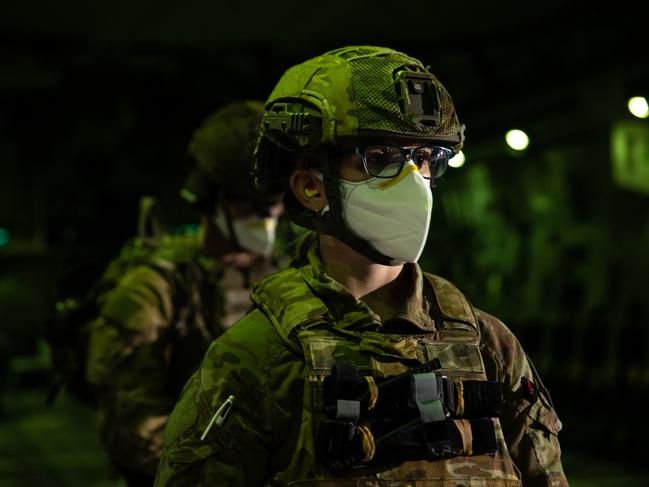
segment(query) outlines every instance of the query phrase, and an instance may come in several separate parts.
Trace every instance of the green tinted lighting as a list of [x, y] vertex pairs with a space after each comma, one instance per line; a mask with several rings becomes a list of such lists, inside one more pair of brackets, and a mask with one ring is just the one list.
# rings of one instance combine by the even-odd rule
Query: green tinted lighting
[[649, 117], [649, 107], [646, 97], [637, 96], [629, 99], [628, 104], [628, 108], [630, 112], [635, 116], [642, 119]]
[[507, 145], [514, 150], [521, 151], [527, 148], [529, 144], [529, 138], [526, 133], [521, 130], [515, 129], [507, 131], [505, 138]]
[[464, 165], [465, 161], [465, 156], [463, 152], [459, 151], [456, 155], [451, 158], [448, 163], [449, 166], [454, 168], [458, 168]]
[[180, 192], [180, 196], [190, 203], [196, 203], [197, 199], [196, 195], [192, 192], [185, 188], [183, 188]]
[[10, 235], [8, 230], [4, 228], [0, 228], [0, 248], [4, 247], [9, 243], [10, 239]]
[[199, 229], [199, 225], [195, 224], [182, 224], [175, 227], [174, 232], [174, 233], [178, 235], [185, 234], [190, 235], [194, 235], [198, 234]]

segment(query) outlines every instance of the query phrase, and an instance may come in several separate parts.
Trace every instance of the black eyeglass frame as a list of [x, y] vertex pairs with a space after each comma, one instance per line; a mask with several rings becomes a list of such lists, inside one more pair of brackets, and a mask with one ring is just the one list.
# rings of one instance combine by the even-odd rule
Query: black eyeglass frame
[[[360, 156], [363, 163], [364, 170], [369, 176], [374, 177], [388, 179], [394, 178], [400, 174], [408, 157], [420, 168], [421, 166], [415, 158], [416, 152], [421, 149], [431, 149], [432, 154], [439, 151], [447, 155], [443, 165], [443, 169], [437, 169], [440, 160], [436, 161], [434, 166], [429, 165], [431, 177], [421, 175], [428, 180], [435, 181], [444, 175], [448, 167], [448, 163], [455, 154], [453, 150], [444, 146], [434, 145], [424, 145], [411, 148], [402, 147], [394, 144], [367, 144], [354, 147], [354, 153]], [[369, 147], [389, 147], [398, 149], [401, 154], [402, 158], [399, 169], [395, 174], [390, 176], [373, 174], [369, 169], [365, 153]], [[345, 153], [350, 153], [350, 151], [345, 151]]]

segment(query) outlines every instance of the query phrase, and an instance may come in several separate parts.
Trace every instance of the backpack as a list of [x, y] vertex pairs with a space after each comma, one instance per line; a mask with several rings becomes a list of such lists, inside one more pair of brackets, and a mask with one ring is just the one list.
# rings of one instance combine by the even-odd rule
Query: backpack
[[126, 272], [135, 266], [151, 263], [154, 252], [160, 245], [165, 234], [165, 227], [160, 203], [153, 197], [145, 196], [140, 199], [137, 235], [124, 243], [116, 257], [102, 270], [96, 262], [80, 264], [68, 270], [59, 283], [55, 305], [44, 334], [51, 355], [51, 379], [46, 402], [51, 405], [64, 389], [74, 398], [92, 407], [96, 407], [96, 394], [93, 385], [86, 380], [86, 364], [88, 349], [90, 324], [100, 313], [100, 298], [115, 286]]

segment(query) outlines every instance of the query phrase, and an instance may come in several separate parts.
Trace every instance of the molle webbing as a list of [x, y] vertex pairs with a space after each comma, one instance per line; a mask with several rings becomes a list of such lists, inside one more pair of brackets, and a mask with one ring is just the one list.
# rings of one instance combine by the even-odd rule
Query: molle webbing
[[496, 436], [492, 418], [500, 415], [503, 400], [500, 384], [488, 381], [450, 379], [435, 373], [440, 367], [440, 362], [435, 360], [400, 375], [379, 381], [361, 374], [351, 361], [339, 360], [323, 382], [325, 421], [319, 435], [321, 461], [331, 470], [340, 471], [357, 465], [381, 462], [381, 458], [411, 460], [416, 459], [437, 460], [462, 455], [494, 454], [496, 450]]
[[448, 459], [458, 456], [493, 455], [498, 450], [494, 422], [489, 418], [477, 418], [466, 420], [447, 419], [429, 423], [411, 422], [381, 436], [375, 435], [370, 426], [360, 425], [347, 421], [327, 421], [323, 424], [319, 441], [319, 460], [331, 471], [340, 472], [362, 465], [386, 465], [396, 462], [418, 460], [434, 461]]
[[[439, 361], [434, 360], [427, 364], [414, 368], [403, 374], [379, 381], [369, 376], [362, 376], [354, 364], [344, 360], [338, 360], [332, 370], [332, 375], [325, 377], [323, 385], [324, 410], [330, 418], [364, 421], [369, 415], [389, 416], [394, 415], [400, 418], [419, 415], [423, 421], [435, 415], [428, 412], [435, 407], [442, 407], [444, 418], [447, 414], [455, 418], [470, 418], [500, 416], [502, 404], [502, 392], [500, 383], [490, 381], [453, 379], [433, 373], [440, 367]], [[431, 406], [434, 402], [439, 402], [439, 406]]]

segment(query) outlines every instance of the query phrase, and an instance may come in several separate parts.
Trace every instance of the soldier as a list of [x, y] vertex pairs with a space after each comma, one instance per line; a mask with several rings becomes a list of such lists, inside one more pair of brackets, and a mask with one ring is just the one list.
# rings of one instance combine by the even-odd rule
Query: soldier
[[159, 243], [143, 242], [154, 247], [138, 264], [131, 267], [118, 280], [116, 286], [101, 296], [99, 316], [91, 323], [86, 375], [98, 394], [102, 441], [115, 467], [125, 478], [129, 486], [151, 486], [162, 449], [162, 437], [167, 418], [183, 385], [199, 364], [210, 342], [241, 317], [250, 306], [250, 285], [276, 269], [271, 261], [278, 218], [283, 209], [280, 195], [261, 195], [254, 187], [251, 171], [252, 154], [264, 105], [257, 101], [232, 102], [218, 110], [194, 133], [189, 150], [197, 164], [181, 194], [200, 209], [201, 219], [198, 235], [166, 235]]
[[263, 279], [253, 290], [254, 309], [210, 346], [199, 370], [190, 378], [170, 418], [155, 486], [195, 486], [448, 486], [452, 485], [509, 486], [566, 485], [557, 435], [561, 427], [549, 395], [516, 337], [498, 319], [472, 306], [466, 297], [448, 280], [422, 271], [416, 263], [427, 238], [432, 206], [431, 188], [463, 145], [464, 136], [449, 93], [421, 61], [391, 49], [371, 46], [351, 46], [332, 51], [290, 68], [279, 81], [267, 101], [255, 158], [257, 182], [264, 188], [287, 189], [283, 202], [292, 220], [317, 232], [304, 262]]

